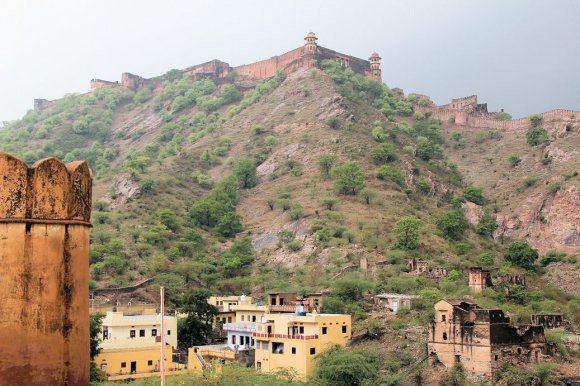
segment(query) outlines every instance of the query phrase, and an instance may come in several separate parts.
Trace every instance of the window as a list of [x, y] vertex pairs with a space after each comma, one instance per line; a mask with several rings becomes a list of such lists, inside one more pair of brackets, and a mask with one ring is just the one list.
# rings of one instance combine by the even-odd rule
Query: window
[[284, 343], [280, 342], [272, 342], [272, 353], [277, 354], [283, 354], [284, 352]]
[[347, 333], [347, 327], [348, 326], [344, 325], [342, 327], [342, 332], [343, 334]]
[[228, 317], [228, 323], [231, 323], [232, 321], [232, 317]]
[[232, 344], [235, 345], [236, 343], [236, 335], [232, 335]]
[[148, 366], [152, 366], [153, 364], [153, 360], [148, 360], [147, 364]]
[[293, 353], [291, 354], [296, 354], [296, 347], [292, 347], [291, 352]]
[[100, 367], [101, 367], [101, 370], [106, 371], [107, 369], [107, 363], [102, 363]]
[[257, 362], [256, 364], [256, 368], [259, 369], [261, 369], [261, 362]]
[[498, 355], [495, 355], [495, 361], [498, 361], [499, 357]]
[[243, 315], [241, 315], [241, 321], [244, 321], [245, 320], [245, 316]]
[[170, 336], [171, 334], [171, 330], [167, 330], [167, 335]]
[[325, 335], [327, 334], [327, 327], [322, 327], [322, 334]]
[[142, 329], [140, 330], [139, 331], [139, 336], [141, 337], [145, 337], [145, 331], [146, 330]]
[[134, 330], [130, 330], [130, 338], [135, 338], [136, 334], [136, 331]]
[[121, 362], [121, 368], [126, 368], [126, 362]]
[[252, 317], [252, 322], [256, 322], [256, 317], [254, 314]]
[[103, 340], [104, 340], [108, 339], [109, 335], [108, 333], [108, 329], [109, 328], [105, 327], [103, 329]]
[[443, 340], [445, 340], [446, 342], [447, 338], [447, 334], [445, 331], [443, 334]]
[[151, 336], [157, 336], [157, 329], [152, 329], [151, 334]]
[[444, 322], [446, 321], [446, 315], [442, 314], [444, 315], [441, 315], [441, 321]]
[[310, 355], [314, 355], [316, 354], [316, 350], [313, 346], [311, 349], [310, 347]]
[[299, 334], [304, 334], [304, 326], [300, 326], [299, 329]]
[[519, 346], [517, 349], [517, 353], [520, 354], [522, 353], [522, 350]]

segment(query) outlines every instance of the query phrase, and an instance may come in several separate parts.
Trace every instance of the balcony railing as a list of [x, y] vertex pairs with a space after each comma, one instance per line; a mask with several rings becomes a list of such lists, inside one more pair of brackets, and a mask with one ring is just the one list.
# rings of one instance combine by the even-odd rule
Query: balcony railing
[[[268, 308], [270, 312], [288, 312], [292, 313], [296, 312], [298, 307], [300, 307], [299, 305], [268, 305]], [[317, 309], [317, 306], [306, 305], [302, 306], [302, 310], [306, 313], [310, 313]]]
[[224, 331], [229, 331], [248, 332], [252, 332], [254, 331], [256, 326], [255, 323], [227, 323], [222, 326]]
[[285, 339], [306, 340], [318, 339], [318, 334], [310, 335], [298, 335], [276, 334], [260, 333], [254, 332], [253, 331], [252, 336], [256, 338], [268, 338]]

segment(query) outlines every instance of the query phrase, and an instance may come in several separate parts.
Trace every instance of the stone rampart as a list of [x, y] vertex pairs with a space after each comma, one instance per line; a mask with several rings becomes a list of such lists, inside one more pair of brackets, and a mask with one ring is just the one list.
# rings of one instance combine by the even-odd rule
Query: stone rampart
[[89, 327], [88, 322], [89, 242], [92, 184], [92, 174], [86, 162], [78, 161], [66, 165], [54, 158], [43, 159], [28, 167], [22, 160], [5, 153], [0, 153], [0, 257], [3, 267], [0, 274], [0, 385], [87, 385], [89, 380]]
[[296, 64], [298, 68], [302, 66], [301, 60], [303, 52], [303, 48], [301, 47], [278, 56], [274, 56], [270, 58], [253, 63], [235, 67], [234, 70], [238, 76], [244, 77], [264, 79], [273, 77], [279, 69], [290, 72], [292, 68], [291, 64]]

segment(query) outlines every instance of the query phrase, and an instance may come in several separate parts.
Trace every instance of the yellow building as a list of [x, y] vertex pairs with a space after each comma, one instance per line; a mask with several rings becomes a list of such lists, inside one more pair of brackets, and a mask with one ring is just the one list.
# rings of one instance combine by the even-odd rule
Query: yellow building
[[267, 372], [282, 368], [294, 368], [298, 374], [307, 377], [313, 374], [315, 367], [314, 357], [335, 345], [345, 346], [347, 341], [351, 338], [351, 330], [352, 324], [350, 315], [323, 314], [290, 314], [286, 313], [274, 314], [264, 314], [262, 321], [257, 323], [253, 336], [255, 343], [255, 367]]
[[219, 313], [216, 317], [216, 322], [227, 323], [231, 323], [235, 321], [235, 311], [232, 310], [232, 306], [241, 305], [245, 305], [252, 304], [254, 300], [251, 296], [242, 295], [240, 296], [234, 295], [232, 296], [211, 296], [207, 302], [212, 305], [218, 308]]
[[[160, 370], [161, 314], [125, 315], [121, 312], [108, 312], [102, 322], [102, 340], [100, 344], [101, 352], [95, 359], [96, 365], [110, 377], [116, 379], [122, 379], [124, 375], [133, 377], [137, 375], [142, 376], [146, 374], [153, 375]], [[165, 368], [169, 371], [184, 367], [177, 363], [173, 363], [173, 349], [177, 347], [177, 318], [170, 316], [164, 316], [165, 342]]]

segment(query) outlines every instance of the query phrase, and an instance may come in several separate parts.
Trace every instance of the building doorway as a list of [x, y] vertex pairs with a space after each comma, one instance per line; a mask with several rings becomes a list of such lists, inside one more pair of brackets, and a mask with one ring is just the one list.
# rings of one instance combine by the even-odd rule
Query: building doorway
[[137, 372], [137, 366], [136, 361], [132, 361], [130, 364], [130, 372], [133, 374]]

